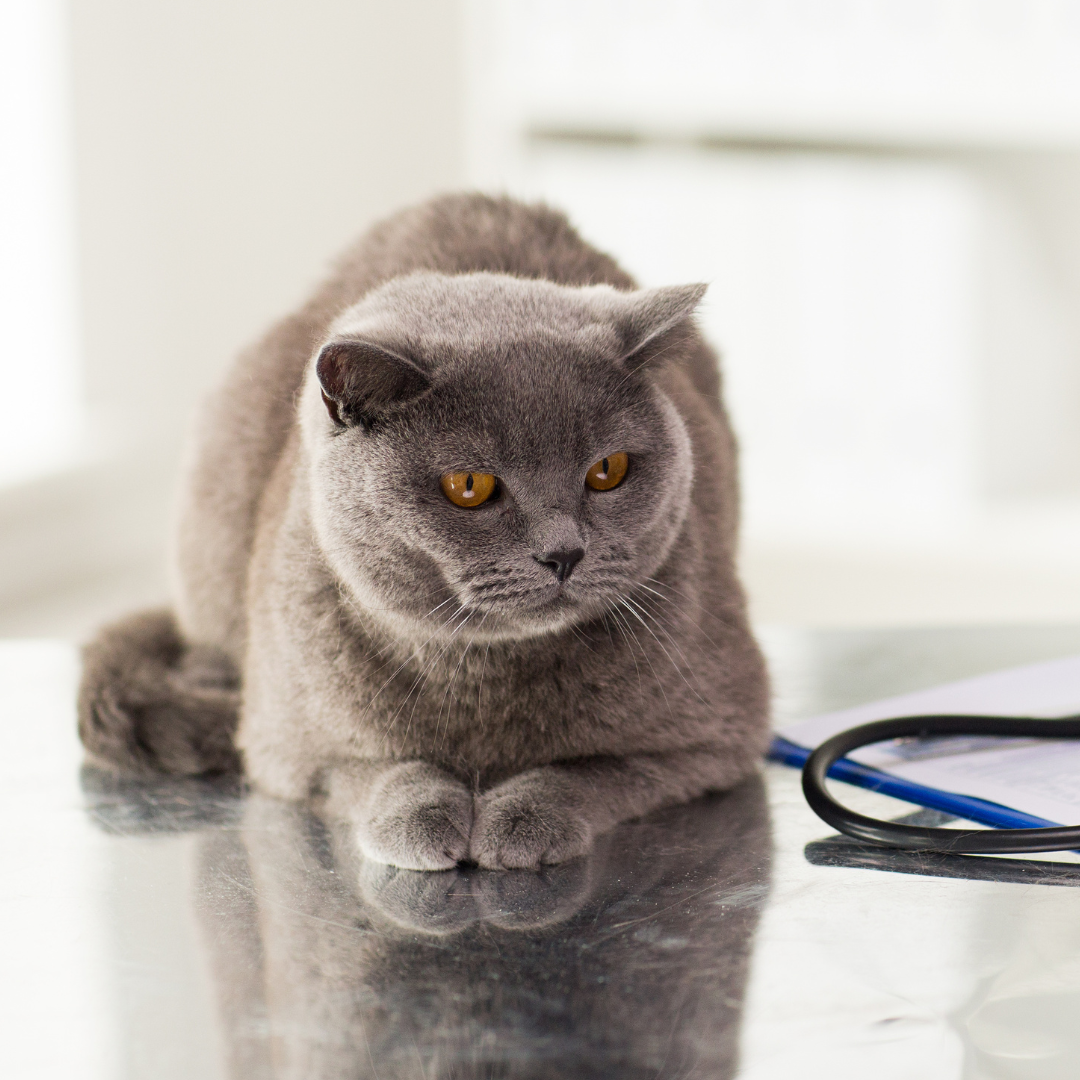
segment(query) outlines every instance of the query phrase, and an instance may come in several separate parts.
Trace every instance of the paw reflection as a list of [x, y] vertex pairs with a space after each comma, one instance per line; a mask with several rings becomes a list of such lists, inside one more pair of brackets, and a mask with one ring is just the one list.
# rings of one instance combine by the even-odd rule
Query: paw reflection
[[704, 799], [625, 824], [602, 837], [586, 855], [536, 870], [486, 870], [476, 867], [414, 872], [363, 858], [347, 824], [326, 825], [303, 808], [255, 795], [244, 799], [242, 821], [203, 836], [200, 906], [230, 1064], [227, 1076], [327, 1080], [376, 1075], [381, 1080], [473, 1080], [619, 1076], [621, 1080], [675, 1080], [693, 1075], [726, 1080], [736, 1075], [739, 1025], [752, 933], [767, 890], [770, 843], [762, 787], [756, 778], [722, 798]]
[[593, 860], [582, 859], [537, 871], [487, 871], [470, 867], [432, 873], [406, 870], [365, 860], [358, 870], [360, 895], [370, 907], [400, 927], [432, 934], [451, 934], [482, 921], [501, 928], [536, 929], [555, 925], [573, 916], [588, 897]]

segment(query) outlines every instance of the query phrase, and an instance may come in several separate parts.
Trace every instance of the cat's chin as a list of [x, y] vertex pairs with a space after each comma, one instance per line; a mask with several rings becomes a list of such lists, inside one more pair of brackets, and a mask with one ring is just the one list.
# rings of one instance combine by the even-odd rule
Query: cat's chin
[[478, 641], [503, 641], [536, 639], [559, 633], [598, 618], [611, 609], [612, 601], [609, 596], [579, 590], [573, 593], [561, 590], [534, 598], [526, 598], [512, 605], [501, 606], [479, 605], [471, 609], [475, 613], [470, 621], [476, 624], [472, 637]]
[[602, 618], [617, 607], [622, 596], [634, 588], [633, 580], [627, 579], [615, 584], [609, 581], [598, 584], [586, 582], [554, 587], [535, 587], [495, 600], [474, 596], [467, 588], [427, 610], [421, 605], [400, 606], [388, 604], [373, 589], [355, 590], [358, 603], [353, 610], [364, 613], [363, 624], [378, 624], [383, 635], [403, 646], [417, 649], [443, 640], [469, 641], [481, 644], [539, 639], [564, 632]]

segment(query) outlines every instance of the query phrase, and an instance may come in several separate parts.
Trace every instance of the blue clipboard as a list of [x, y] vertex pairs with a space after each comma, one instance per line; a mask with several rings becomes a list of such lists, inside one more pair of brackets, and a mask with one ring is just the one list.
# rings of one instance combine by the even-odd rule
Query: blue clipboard
[[[860, 764], [847, 758], [840, 758], [827, 773], [830, 778], [846, 782], [921, 806], [951, 814], [963, 819], [996, 828], [1025, 828], [1053, 826], [1063, 824], [1038, 817], [989, 801], [932, 788], [893, 776], [886, 772]], [[812, 750], [779, 736], [774, 736], [768, 755], [769, 759], [802, 769]]]

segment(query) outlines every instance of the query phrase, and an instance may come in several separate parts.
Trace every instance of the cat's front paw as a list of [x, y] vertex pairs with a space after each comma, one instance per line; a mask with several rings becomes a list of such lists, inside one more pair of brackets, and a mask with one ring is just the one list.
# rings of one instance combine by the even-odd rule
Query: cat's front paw
[[373, 782], [363, 811], [356, 819], [358, 844], [363, 855], [370, 860], [412, 870], [447, 870], [467, 858], [473, 817], [473, 795], [464, 785], [434, 767], [421, 762], [407, 762], [390, 767]]
[[593, 834], [587, 816], [554, 769], [543, 768], [520, 774], [477, 797], [470, 846], [470, 858], [485, 869], [537, 869], [543, 864], [561, 863], [589, 851]]

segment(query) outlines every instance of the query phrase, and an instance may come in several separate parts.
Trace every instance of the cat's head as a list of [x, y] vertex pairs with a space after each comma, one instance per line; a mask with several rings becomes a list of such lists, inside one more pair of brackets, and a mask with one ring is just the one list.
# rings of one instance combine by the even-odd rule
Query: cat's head
[[685, 341], [686, 320], [706, 289], [699, 285], [621, 292], [609, 286], [572, 287], [487, 273], [450, 276], [424, 272], [389, 281], [342, 315], [312, 359], [301, 408], [313, 527], [326, 559], [355, 602], [360, 618], [373, 617], [404, 637], [455, 632], [463, 624], [482, 640], [532, 637], [596, 617], [659, 568], [679, 534], [688, 509], [693, 469], [690, 439], [677, 409], [649, 373]]

